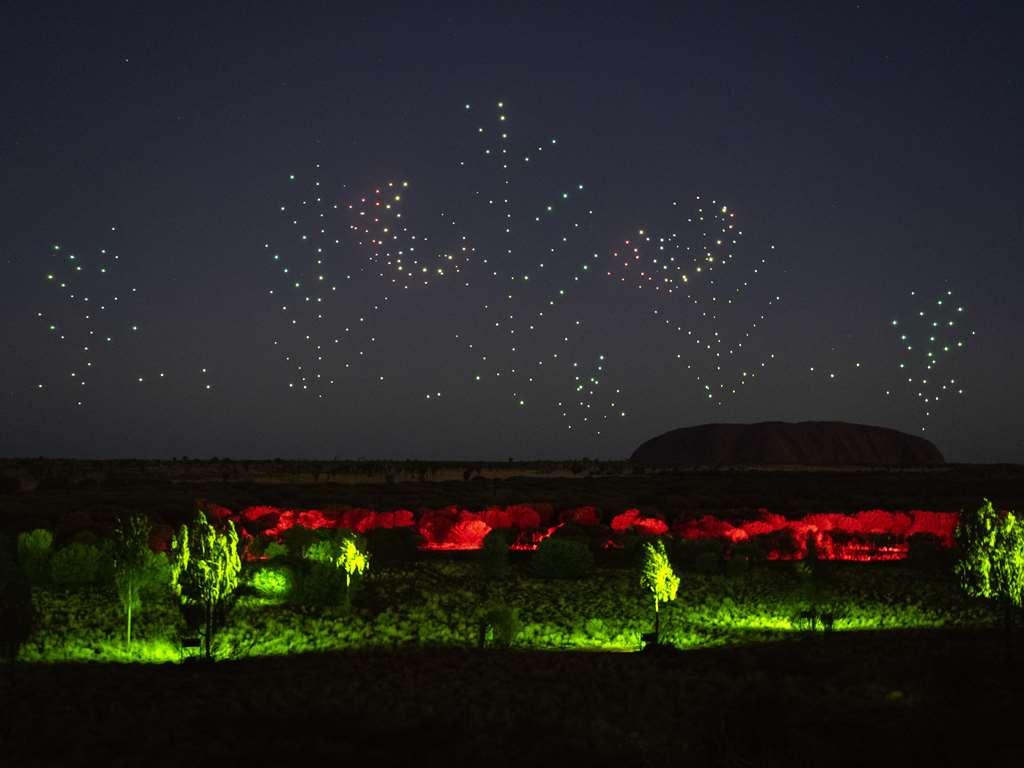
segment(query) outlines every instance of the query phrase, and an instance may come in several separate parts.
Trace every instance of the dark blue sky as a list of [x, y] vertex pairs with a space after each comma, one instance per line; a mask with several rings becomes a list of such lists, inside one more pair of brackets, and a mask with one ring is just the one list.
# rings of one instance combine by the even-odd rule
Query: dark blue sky
[[[3, 4], [0, 139], [1, 270], [0, 455], [471, 458], [623, 457], [645, 438], [673, 427], [712, 421], [838, 419], [890, 426], [932, 438], [951, 461], [1024, 461], [1021, 385], [1022, 194], [1020, 9], [1008, 4], [699, 4], [586, 4], [577, 9], [521, 6], [470, 10], [378, 4], [212, 4], [205, 10], [108, 4]], [[695, 244], [708, 233], [686, 218], [727, 205], [743, 235], [729, 263], [670, 296], [607, 276], [623, 265], [612, 254], [641, 230]], [[346, 207], [388, 180], [410, 180], [401, 208], [408, 229], [442, 250], [473, 242], [461, 271], [406, 290], [349, 226], [358, 212]], [[953, 316], [964, 347], [941, 352], [946, 335], [929, 345], [922, 309], [943, 324]], [[318, 266], [311, 241], [298, 239], [319, 220], [330, 230], [330, 256]], [[495, 157], [507, 145], [516, 166], [506, 174]], [[924, 354], [933, 347], [941, 360], [927, 371]], [[119, 302], [95, 310], [108, 293]]]

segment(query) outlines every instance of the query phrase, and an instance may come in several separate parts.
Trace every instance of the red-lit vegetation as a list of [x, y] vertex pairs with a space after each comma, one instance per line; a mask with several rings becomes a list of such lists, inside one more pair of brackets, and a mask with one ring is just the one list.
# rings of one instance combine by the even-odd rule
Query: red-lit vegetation
[[247, 538], [260, 535], [273, 541], [297, 525], [308, 529], [335, 528], [364, 534], [374, 530], [411, 529], [420, 535], [422, 550], [478, 550], [489, 532], [496, 529], [505, 531], [512, 550], [532, 550], [566, 524], [587, 529], [604, 536], [606, 548], [618, 548], [626, 535], [656, 536], [669, 535], [683, 540], [712, 539], [735, 545], [748, 542], [761, 545], [768, 560], [802, 559], [806, 553], [809, 539], [813, 540], [818, 559], [857, 561], [901, 560], [908, 556], [911, 538], [921, 533], [942, 547], [951, 547], [959, 514], [950, 512], [868, 510], [852, 514], [814, 513], [793, 520], [761, 509], [755, 519], [732, 521], [717, 516], [683, 517], [670, 523], [660, 516], [631, 509], [606, 518], [593, 506], [570, 508], [557, 513], [551, 504], [522, 504], [471, 511], [453, 506], [437, 509], [379, 511], [365, 508], [309, 509], [285, 509], [269, 506], [251, 506], [236, 513], [216, 504], [204, 504], [211, 517], [236, 521]]

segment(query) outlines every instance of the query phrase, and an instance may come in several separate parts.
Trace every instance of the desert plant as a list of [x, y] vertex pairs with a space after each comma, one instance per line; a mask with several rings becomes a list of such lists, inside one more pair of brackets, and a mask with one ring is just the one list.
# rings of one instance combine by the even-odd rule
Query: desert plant
[[655, 640], [660, 643], [660, 604], [675, 600], [680, 583], [680, 579], [676, 576], [670, 563], [662, 540], [658, 539], [652, 542], [644, 542], [640, 576], [640, 584], [653, 594], [655, 613]]
[[263, 551], [264, 557], [268, 560], [272, 560], [285, 557], [288, 555], [288, 548], [282, 543], [276, 541], [272, 541], [267, 543]]
[[186, 610], [186, 617], [191, 615], [190, 608], [199, 609], [205, 656], [208, 660], [212, 658], [212, 645], [215, 633], [224, 625], [238, 583], [241, 566], [238, 547], [238, 534], [232, 521], [228, 521], [226, 530], [220, 531], [208, 522], [203, 512], [199, 511], [195, 520], [189, 525], [182, 525], [171, 544], [171, 585]]
[[131, 649], [133, 613], [141, 609], [141, 595], [143, 590], [157, 585], [165, 575], [165, 559], [163, 555], [150, 551], [149, 540], [152, 528], [150, 520], [144, 515], [130, 515], [120, 515], [115, 522], [111, 547], [115, 586], [125, 620], [125, 635], [127, 647]]
[[521, 623], [518, 616], [518, 611], [505, 605], [492, 605], [485, 608], [480, 617], [479, 646], [484, 647], [489, 639], [496, 647], [507, 648], [511, 645], [521, 628]]
[[961, 553], [955, 569], [961, 585], [969, 595], [1002, 602], [1008, 655], [1013, 655], [1013, 613], [1021, 605], [1024, 588], [1024, 523], [1012, 511], [998, 512], [986, 498], [983, 504], [976, 512], [962, 514], [954, 534]]
[[480, 554], [480, 568], [482, 577], [486, 580], [500, 580], [509, 574], [508, 539], [505, 533], [499, 529], [492, 529], [483, 540], [483, 544]]
[[51, 577], [54, 585], [71, 590], [80, 590], [94, 585], [98, 582], [103, 562], [103, 554], [98, 546], [78, 542], [74, 542], [57, 550], [51, 558]]
[[573, 539], [548, 538], [541, 543], [531, 559], [531, 563], [534, 573], [543, 578], [557, 578], [574, 579], [583, 577], [593, 569], [594, 561], [593, 554], [585, 542]]
[[12, 578], [0, 585], [0, 651], [10, 664], [10, 673], [13, 678], [15, 664], [20, 647], [30, 635], [33, 629], [35, 615], [33, 607], [29, 584], [21, 579]]
[[6, 579], [9, 578], [14, 569], [16, 560], [13, 553], [12, 542], [5, 534], [0, 533], [0, 583]]
[[279, 565], [262, 566], [252, 574], [250, 585], [255, 592], [265, 598], [281, 600], [287, 599], [291, 594], [294, 583], [294, 577], [292, 569], [287, 566]]
[[949, 571], [954, 559], [950, 548], [945, 546], [939, 537], [930, 533], [919, 532], [909, 536], [907, 540], [908, 548], [907, 559], [908, 563], [924, 570], [935, 571]]
[[372, 529], [365, 534], [366, 546], [375, 567], [387, 564], [406, 564], [415, 558], [420, 537], [417, 531], [412, 527], [389, 528]]
[[347, 607], [351, 604], [352, 581], [354, 576], [361, 575], [369, 568], [369, 556], [361, 539], [352, 533], [333, 533], [313, 543], [305, 550], [304, 558], [312, 565], [307, 577], [306, 593], [315, 602], [336, 602], [331, 593], [331, 584], [334, 577], [344, 577], [344, 590], [338, 595]]
[[17, 540], [17, 558], [18, 564], [31, 585], [39, 586], [47, 584], [50, 579], [50, 569], [53, 545], [53, 536], [51, 532], [45, 529], [37, 529], [20, 533]]

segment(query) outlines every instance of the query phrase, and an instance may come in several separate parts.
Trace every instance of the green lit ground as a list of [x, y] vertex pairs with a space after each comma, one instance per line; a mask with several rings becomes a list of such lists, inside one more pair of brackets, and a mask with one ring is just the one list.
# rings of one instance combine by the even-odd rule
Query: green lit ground
[[[240, 598], [218, 645], [218, 658], [227, 659], [328, 651], [382, 648], [469, 647], [476, 645], [480, 612], [489, 605], [505, 605], [518, 610], [521, 628], [512, 646], [519, 649], [635, 651], [654, 622], [650, 597], [641, 590], [635, 569], [601, 568], [583, 580], [550, 580], [531, 577], [525, 563], [515, 563], [507, 579], [484, 583], [475, 560], [430, 556], [405, 566], [378, 569], [362, 583], [351, 610], [295, 606], [281, 599], [248, 594]], [[799, 617], [812, 603], [835, 616], [835, 632], [938, 628], [978, 629], [990, 626], [997, 619], [983, 603], [965, 597], [950, 576], [897, 564], [833, 564], [825, 575], [810, 584], [798, 575], [792, 563], [763, 563], [727, 576], [682, 571], [678, 600], [662, 607], [664, 640], [681, 649], [770, 642], [806, 632], [807, 622]], [[36, 589], [33, 596], [37, 612], [37, 629], [19, 656], [25, 662], [102, 661], [179, 661], [182, 657], [180, 615], [171, 596], [150, 599], [136, 619], [133, 653], [127, 654], [119, 633], [123, 631], [116, 599], [100, 590], [75, 593]], [[251, 585], [256, 573], [250, 569], [246, 578]]]

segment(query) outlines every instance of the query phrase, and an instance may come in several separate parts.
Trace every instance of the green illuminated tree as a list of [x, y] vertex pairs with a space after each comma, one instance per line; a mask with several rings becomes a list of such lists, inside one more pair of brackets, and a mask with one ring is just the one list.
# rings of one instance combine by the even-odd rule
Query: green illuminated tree
[[132, 639], [132, 613], [141, 609], [140, 591], [146, 583], [152, 579], [153, 567], [153, 554], [149, 547], [149, 538], [151, 530], [151, 522], [143, 515], [121, 515], [115, 523], [113, 535], [113, 560], [115, 584], [126, 622], [126, 643], [130, 651]]
[[660, 642], [660, 604], [675, 600], [680, 583], [680, 579], [676, 576], [669, 561], [665, 548], [664, 543], [660, 538], [653, 542], [646, 542], [643, 547], [643, 552], [640, 581], [642, 586], [653, 594], [656, 618], [655, 633], [656, 640]]
[[317, 565], [344, 574], [345, 582], [344, 601], [347, 606], [350, 602], [352, 576], [363, 573], [369, 568], [369, 556], [356, 536], [347, 533], [339, 536], [334, 536], [315, 542], [308, 547], [305, 554], [306, 559]]
[[975, 512], [962, 514], [955, 533], [960, 550], [960, 557], [955, 567], [962, 586], [968, 594], [999, 601], [1003, 604], [1008, 653], [1013, 654], [1013, 613], [1021, 605], [1024, 592], [1024, 522], [1011, 511], [998, 512], [986, 498], [983, 505]]
[[215, 634], [223, 624], [234, 592], [238, 585], [241, 566], [237, 531], [230, 520], [225, 531], [220, 531], [208, 522], [203, 512], [199, 510], [196, 520], [189, 525], [183, 525], [171, 541], [171, 585], [185, 608], [199, 608], [202, 613], [202, 631], [206, 659], [212, 658], [212, 642]]

